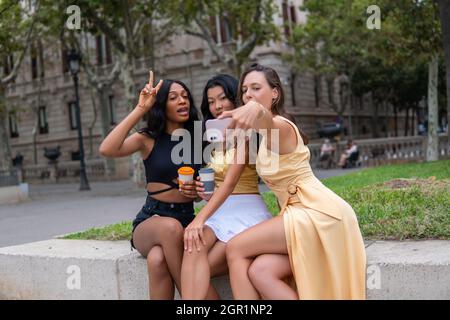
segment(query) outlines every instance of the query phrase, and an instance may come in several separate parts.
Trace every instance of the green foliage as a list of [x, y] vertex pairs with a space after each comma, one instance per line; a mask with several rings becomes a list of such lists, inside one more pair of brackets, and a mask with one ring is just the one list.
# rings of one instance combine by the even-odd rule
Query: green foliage
[[[238, 0], [234, 1], [216, 0], [207, 1], [187, 0], [170, 1], [171, 11], [179, 13], [177, 19], [186, 31], [192, 35], [195, 35], [207, 41], [208, 44], [216, 55], [227, 64], [231, 71], [238, 75], [242, 64], [246, 62], [254, 48], [259, 45], [266, 44], [271, 40], [275, 40], [279, 39], [279, 32], [278, 28], [273, 21], [273, 17], [278, 8], [273, 1], [267, 0]], [[214, 42], [212, 30], [215, 28], [215, 18], [217, 14], [226, 24], [232, 39], [226, 46], [219, 46]]]
[[11, 54], [16, 52], [23, 48], [23, 38], [30, 25], [30, 19], [27, 19], [28, 15], [22, 9], [18, 1], [12, 0], [0, 1], [0, 54], [3, 55]]
[[[361, 97], [371, 91], [376, 103], [386, 101], [401, 109], [417, 108], [419, 103], [427, 93], [428, 62], [435, 53], [442, 54], [442, 45], [440, 27], [436, 2], [431, 0], [397, 1], [382, 0], [375, 3], [369, 0], [307, 0], [301, 8], [307, 12], [307, 24], [296, 26], [289, 43], [294, 49], [291, 54], [286, 55], [286, 59], [292, 62], [296, 71], [306, 71], [325, 78], [329, 87], [338, 76], [344, 75], [348, 76], [350, 94]], [[381, 29], [369, 30], [365, 24], [369, 16], [365, 11], [372, 3], [380, 7]], [[441, 105], [445, 105], [445, 87], [441, 84], [439, 88]], [[332, 100], [329, 105], [339, 112], [334, 105]], [[440, 83], [445, 82], [441, 74]]]

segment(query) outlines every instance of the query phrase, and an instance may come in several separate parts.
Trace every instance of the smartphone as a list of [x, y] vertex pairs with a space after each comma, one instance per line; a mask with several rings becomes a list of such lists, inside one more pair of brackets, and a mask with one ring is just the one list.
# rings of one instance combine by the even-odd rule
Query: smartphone
[[226, 118], [222, 119], [215, 119], [207, 120], [205, 124], [206, 128], [206, 133], [207, 141], [210, 142], [223, 142], [225, 138], [226, 130], [228, 127], [232, 122], [232, 118]]

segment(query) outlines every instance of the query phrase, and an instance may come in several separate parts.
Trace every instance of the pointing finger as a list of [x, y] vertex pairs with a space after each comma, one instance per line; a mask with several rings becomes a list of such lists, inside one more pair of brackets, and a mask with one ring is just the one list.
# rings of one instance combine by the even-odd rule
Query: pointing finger
[[231, 117], [233, 113], [233, 111], [225, 111], [216, 119], [221, 119], [229, 117]]

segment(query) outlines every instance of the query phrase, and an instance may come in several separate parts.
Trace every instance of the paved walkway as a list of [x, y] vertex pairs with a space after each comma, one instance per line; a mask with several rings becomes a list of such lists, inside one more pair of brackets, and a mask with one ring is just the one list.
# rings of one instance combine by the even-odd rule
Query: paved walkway
[[[99, 182], [91, 182], [91, 191], [78, 191], [79, 184], [30, 185], [30, 192], [31, 201], [13, 205], [0, 205], [0, 247], [15, 245], [49, 239], [59, 235], [101, 226], [127, 220], [132, 220], [140, 209], [147, 193], [141, 189], [137, 189], [131, 181]], [[350, 170], [319, 170], [314, 173], [320, 179], [345, 174], [360, 169]], [[268, 190], [265, 185], [260, 185], [261, 193]]]

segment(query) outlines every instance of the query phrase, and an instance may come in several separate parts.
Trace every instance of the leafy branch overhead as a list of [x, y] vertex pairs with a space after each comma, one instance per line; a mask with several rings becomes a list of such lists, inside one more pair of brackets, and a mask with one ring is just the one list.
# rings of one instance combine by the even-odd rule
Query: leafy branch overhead
[[[228, 1], [220, 0], [204, 1], [188, 0], [186, 1], [175, 1], [171, 2], [172, 8], [175, 12], [179, 12], [178, 21], [183, 27], [186, 33], [200, 38], [206, 41], [212, 52], [219, 61], [225, 64], [229, 68], [231, 72], [238, 74], [242, 65], [248, 60], [255, 47], [260, 45], [267, 44], [272, 40], [279, 40], [279, 32], [278, 28], [274, 23], [273, 19], [278, 10], [273, 1], [265, 0], [246, 0]], [[226, 38], [221, 41], [216, 41], [223, 32]]]

